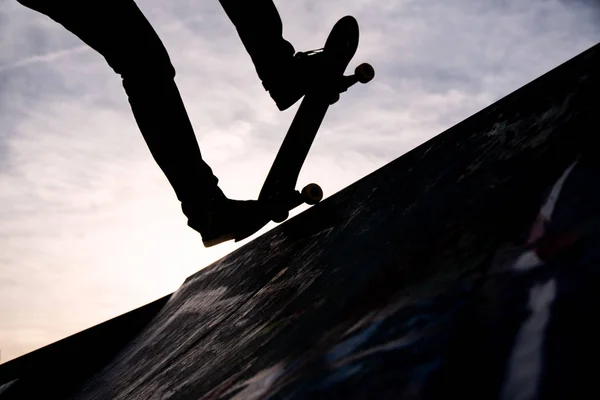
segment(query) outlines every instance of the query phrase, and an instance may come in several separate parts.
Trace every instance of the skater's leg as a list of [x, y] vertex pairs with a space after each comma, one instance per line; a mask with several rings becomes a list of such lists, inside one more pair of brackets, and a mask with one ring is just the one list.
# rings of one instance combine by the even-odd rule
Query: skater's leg
[[294, 55], [294, 47], [282, 37], [283, 29], [281, 18], [272, 0], [219, 0], [223, 8], [235, 27], [246, 50], [252, 59], [260, 79], [265, 81], [282, 69], [286, 67]]
[[135, 119], [151, 153], [173, 187], [180, 201], [199, 201], [209, 197], [216, 187], [217, 181], [210, 168], [203, 160], [190, 122], [174, 79], [175, 72], [167, 52], [157, 34], [132, 0], [83, 1], [79, 0], [17, 0], [24, 5], [45, 14], [62, 25], [103, 56], [111, 67], [121, 76]]
[[105, 57], [106, 61], [123, 78], [123, 85], [137, 123], [154, 158], [172, 185], [188, 219], [188, 225], [201, 233], [205, 246], [211, 246], [230, 239], [237, 239], [252, 234], [266, 223], [261, 217], [258, 203], [254, 201], [245, 202], [227, 199], [217, 186], [218, 181], [207, 164], [203, 160], [190, 122], [180, 95], [174, 81], [175, 72], [165, 48], [150, 24], [132, 0], [106, 0], [89, 2], [80, 0], [17, 0], [22, 4], [46, 15], [55, 20]]
[[283, 28], [280, 16], [272, 0], [219, 0], [229, 18], [234, 25], [245, 48], [250, 56], [264, 87], [268, 91], [280, 110], [285, 110], [301, 98], [306, 89], [306, 85], [310, 80], [310, 76], [319, 70], [319, 57], [294, 57], [295, 50], [291, 43], [283, 38]]

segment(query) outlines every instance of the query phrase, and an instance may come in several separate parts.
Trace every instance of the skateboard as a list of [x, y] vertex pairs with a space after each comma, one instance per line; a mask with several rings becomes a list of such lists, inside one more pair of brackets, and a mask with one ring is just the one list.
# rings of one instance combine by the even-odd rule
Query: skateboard
[[284, 222], [289, 216], [289, 211], [304, 203], [311, 205], [319, 203], [323, 197], [323, 191], [317, 183], [308, 184], [300, 191], [296, 190], [297, 181], [302, 167], [322, 122], [330, 105], [338, 101], [341, 93], [357, 82], [366, 83], [374, 78], [374, 70], [367, 62], [357, 66], [353, 75], [345, 76], [344, 73], [357, 49], [359, 40], [359, 25], [353, 16], [345, 16], [334, 25], [326, 41], [324, 48], [314, 51], [323, 53], [323, 68], [312, 88], [307, 91], [297, 111], [262, 187], [258, 200], [268, 205], [269, 219], [275, 222]]

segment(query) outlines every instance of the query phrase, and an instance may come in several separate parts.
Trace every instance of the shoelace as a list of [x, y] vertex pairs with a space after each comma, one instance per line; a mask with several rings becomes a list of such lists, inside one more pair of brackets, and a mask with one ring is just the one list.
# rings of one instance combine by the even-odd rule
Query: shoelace
[[321, 53], [323, 52], [324, 48], [318, 48], [320, 49], [315, 49], [296, 53], [294, 57], [297, 58], [301, 58], [310, 56]]

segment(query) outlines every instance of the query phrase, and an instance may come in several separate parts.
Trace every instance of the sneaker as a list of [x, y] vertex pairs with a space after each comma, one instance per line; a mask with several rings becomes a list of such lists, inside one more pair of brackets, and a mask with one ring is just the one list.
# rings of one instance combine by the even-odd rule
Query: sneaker
[[303, 97], [310, 88], [312, 86], [318, 85], [319, 72], [323, 69], [323, 49], [317, 49], [305, 52], [299, 52], [293, 57], [289, 66], [279, 73], [268, 82], [263, 82], [263, 85], [270, 94], [280, 111], [283, 111], [290, 107]]
[[210, 205], [209, 209], [202, 210], [198, 212], [184, 208], [184, 212], [188, 217], [188, 226], [200, 233], [205, 247], [211, 247], [230, 240], [240, 241], [252, 235], [266, 225], [271, 220], [266, 215], [266, 211], [261, 203], [255, 200], [242, 201], [229, 199], [219, 190], [218, 190]]

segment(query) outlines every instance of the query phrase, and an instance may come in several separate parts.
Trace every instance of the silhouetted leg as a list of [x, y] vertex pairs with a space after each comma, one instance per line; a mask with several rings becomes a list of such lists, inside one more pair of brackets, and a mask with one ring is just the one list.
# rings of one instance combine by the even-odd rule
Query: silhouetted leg
[[264, 88], [268, 91], [280, 110], [286, 110], [304, 95], [308, 87], [322, 68], [320, 55], [311, 54], [307, 57], [295, 57], [294, 47], [282, 37], [283, 30], [281, 18], [272, 0], [219, 0], [226, 13], [236, 28], [239, 36], [255, 67], [258, 75], [262, 81]]
[[120, 74], [137, 124], [154, 158], [173, 187], [179, 200], [191, 208], [200, 207], [208, 202], [217, 188], [218, 181], [207, 164], [203, 161], [194, 133], [179, 92], [174, 80], [175, 72], [167, 52], [157, 34], [132, 0], [17, 0], [22, 4], [46, 15], [62, 25], [103, 56], [116, 73]]
[[295, 51], [293, 46], [282, 37], [283, 30], [281, 18], [272, 0], [219, 0], [229, 18], [235, 26], [244, 46], [256, 68], [259, 78], [264, 81], [270, 80], [272, 76], [277, 74], [290, 63]]

